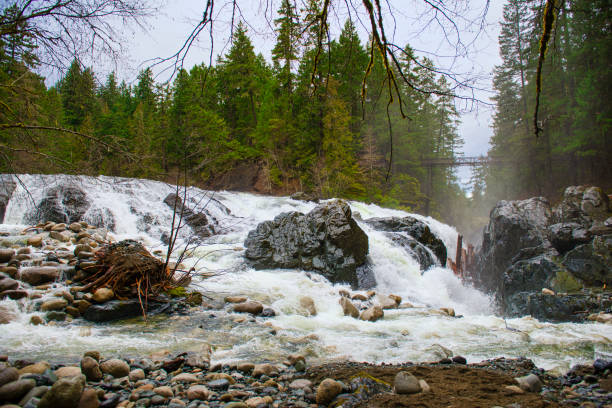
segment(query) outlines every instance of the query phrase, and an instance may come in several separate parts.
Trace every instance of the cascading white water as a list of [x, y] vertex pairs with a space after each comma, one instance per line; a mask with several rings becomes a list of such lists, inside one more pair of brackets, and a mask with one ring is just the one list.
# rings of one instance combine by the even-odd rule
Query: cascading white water
[[[188, 316], [156, 317], [145, 325], [137, 319], [131, 322], [96, 326], [77, 320], [68, 325], [48, 326], [31, 326], [28, 320], [33, 313], [22, 301], [2, 300], [0, 304], [12, 308], [21, 317], [16, 321], [0, 327], [0, 352], [58, 359], [77, 356], [85, 350], [96, 349], [110, 353], [141, 354], [160, 349], [188, 350], [208, 341], [215, 350], [213, 358], [219, 360], [278, 360], [290, 352], [302, 352], [311, 360], [342, 358], [374, 362], [428, 361], [440, 359], [437, 343], [474, 361], [497, 356], [527, 356], [543, 367], [564, 370], [574, 363], [592, 360], [600, 354], [608, 354], [612, 351], [610, 327], [599, 324], [558, 324], [542, 323], [528, 317], [506, 321], [494, 315], [490, 297], [464, 284], [448, 268], [434, 267], [422, 274], [418, 263], [382, 233], [371, 229], [366, 223], [358, 222], [369, 236], [369, 256], [377, 283], [376, 292], [397, 295], [418, 307], [399, 310], [386, 310], [384, 319], [373, 323], [344, 316], [338, 301], [338, 290], [346, 287], [331, 284], [317, 275], [297, 270], [256, 271], [246, 265], [242, 246], [247, 234], [261, 222], [287, 211], [309, 212], [316, 204], [296, 201], [286, 197], [264, 197], [246, 193], [220, 192], [213, 193], [190, 188], [187, 193], [189, 205], [202, 207], [217, 220], [219, 234], [212, 236], [193, 249], [186, 263], [200, 271], [216, 273], [215, 278], [195, 279], [192, 285], [214, 300], [229, 294], [242, 294], [272, 307], [277, 313], [277, 317], [237, 323], [233, 321], [237, 316], [224, 310], [198, 311]], [[176, 189], [172, 186], [154, 181], [103, 177], [35, 176], [25, 175], [19, 177], [28, 190], [19, 185], [11, 197], [1, 229], [17, 231], [23, 228], [24, 218], [41, 199], [45, 188], [68, 181], [79, 184], [92, 203], [84, 217], [108, 209], [115, 221], [115, 227], [110, 236], [117, 240], [128, 238], [140, 240], [151, 249], [163, 248], [161, 237], [170, 230], [172, 211], [162, 200]], [[446, 244], [449, 254], [455, 253], [457, 233], [454, 228], [427, 217], [412, 215], [428, 224], [433, 232]], [[351, 201], [350, 206], [364, 219], [372, 217], [407, 216], [405, 212]], [[314, 299], [318, 314], [307, 317], [298, 301], [303, 295]], [[463, 318], [450, 318], [431, 311], [441, 307], [453, 307]]]

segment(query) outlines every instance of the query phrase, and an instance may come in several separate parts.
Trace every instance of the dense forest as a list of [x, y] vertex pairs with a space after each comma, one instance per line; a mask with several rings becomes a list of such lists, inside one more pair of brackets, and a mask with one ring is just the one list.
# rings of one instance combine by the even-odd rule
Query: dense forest
[[491, 162], [488, 168], [480, 169], [478, 194], [485, 192], [490, 200], [523, 198], [542, 194], [554, 200], [567, 185], [594, 184], [608, 189], [612, 188], [612, 5], [611, 0], [569, 0], [557, 1], [557, 13], [543, 70], [543, 84], [538, 126], [543, 130], [537, 138], [534, 134], [533, 115], [535, 103], [535, 80], [543, 11], [542, 2], [538, 0], [508, 0], [504, 8], [502, 28], [499, 40], [502, 63], [494, 72], [494, 82], [496, 111], [489, 155]]
[[[457, 85], [439, 72], [431, 61], [412, 52], [409, 44], [396, 53], [403, 72], [387, 65], [371, 40], [363, 41], [349, 18], [337, 37], [322, 35], [329, 27], [321, 27], [321, 1], [312, 0], [306, 9], [297, 9], [291, 0], [283, 0], [272, 24], [277, 34], [270, 60], [255, 49], [245, 23], [235, 25], [227, 51], [210, 64], [206, 55], [200, 65], [178, 68], [171, 82], [158, 82], [151, 68], [143, 69], [134, 83], [127, 83], [113, 73], [102, 79], [76, 58], [55, 85], [40, 75], [37, 30], [28, 28], [28, 22], [14, 17], [17, 8], [5, 6], [0, 17], [0, 171], [14, 173], [74, 173], [142, 177], [175, 182], [180, 175], [186, 175], [188, 183], [209, 188], [235, 188], [275, 194], [289, 194], [300, 190], [321, 197], [345, 197], [434, 215], [465, 230], [475, 216], [485, 217], [495, 201], [543, 194], [554, 199], [567, 184], [591, 183], [610, 188], [612, 183], [611, 98], [611, 25], [609, 0], [562, 0], [555, 2], [557, 14], [544, 67], [540, 114], [542, 132], [536, 138], [532, 122], [535, 100], [535, 77], [544, 6], [542, 0], [507, 0], [499, 39], [502, 64], [494, 70], [495, 111], [489, 163], [473, 170], [471, 199], [461, 189], [452, 168], [422, 166], [425, 159], [454, 159], [463, 142], [457, 130], [459, 118], [453, 95]], [[390, 84], [390, 78], [404, 75], [406, 80]]]
[[[389, 82], [381, 58], [375, 54], [373, 66], [369, 66], [371, 49], [361, 41], [354, 25], [349, 19], [336, 39], [318, 45], [319, 28], [313, 16], [320, 14], [317, 1], [312, 1], [310, 9], [298, 10], [288, 1], [283, 1], [274, 22], [277, 37], [270, 62], [255, 50], [245, 23], [236, 24], [230, 47], [211, 67], [207, 62], [177, 72], [171, 84], [156, 83], [152, 69], [142, 70], [133, 86], [121, 81], [112, 73], [101, 82], [91, 67], [83, 67], [76, 59], [58, 83], [48, 89], [43, 78], [31, 72], [36, 68], [35, 52], [27, 36], [4, 36], [0, 58], [2, 82], [18, 81], [21, 89], [0, 90], [11, 109], [2, 111], [2, 115], [14, 115], [20, 123], [36, 123], [45, 127], [70, 129], [74, 134], [45, 129], [2, 129], [0, 139], [5, 147], [2, 171], [96, 173], [170, 180], [185, 169], [190, 183], [224, 188], [224, 180], [257, 174], [255, 187], [261, 192], [290, 193], [301, 190], [322, 197], [338, 196], [416, 210], [431, 209], [432, 213], [447, 213], [451, 210], [442, 208], [442, 197], [462, 195], [451, 170], [436, 170], [429, 176], [419, 162], [425, 157], [453, 157], [462, 142], [457, 133], [458, 118], [449, 85], [429, 60], [406, 53], [401, 58], [415, 88], [405, 85], [399, 91], [401, 97], [389, 102]], [[408, 117], [403, 119], [399, 103]]]

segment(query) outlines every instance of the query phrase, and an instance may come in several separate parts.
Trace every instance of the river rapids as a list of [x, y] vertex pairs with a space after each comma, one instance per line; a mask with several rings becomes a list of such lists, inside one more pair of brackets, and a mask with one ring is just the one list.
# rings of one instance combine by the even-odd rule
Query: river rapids
[[[496, 314], [490, 297], [465, 284], [448, 269], [436, 266], [422, 273], [418, 262], [383, 234], [357, 220], [369, 237], [369, 257], [377, 284], [374, 289], [379, 293], [399, 295], [416, 308], [385, 310], [384, 319], [376, 322], [360, 321], [344, 315], [338, 302], [340, 289], [350, 290], [349, 286], [333, 285], [318, 275], [298, 270], [254, 270], [245, 263], [243, 243], [248, 233], [261, 222], [287, 211], [309, 212], [316, 204], [280, 197], [269, 197], [237, 192], [211, 192], [189, 187], [187, 204], [205, 210], [216, 222], [217, 234], [203, 240], [189, 252], [185, 265], [211, 277], [195, 277], [191, 285], [204, 294], [207, 301], [221, 305], [226, 295], [244, 295], [274, 309], [278, 315], [271, 318], [255, 318], [237, 322], [239, 316], [221, 308], [212, 310], [197, 309], [186, 316], [156, 316], [143, 323], [142, 318], [117, 323], [93, 325], [79, 318], [68, 324], [34, 326], [28, 323], [33, 312], [24, 301], [4, 300], [0, 303], [14, 310], [20, 318], [0, 327], [0, 352], [31, 359], [40, 358], [58, 362], [75, 360], [86, 350], [125, 356], [142, 355], [161, 350], [188, 351], [209, 342], [213, 349], [213, 361], [282, 361], [286, 355], [298, 352], [315, 362], [345, 359], [378, 363], [438, 361], [446, 348], [472, 362], [499, 356], [531, 358], [540, 367], [564, 372], [572, 365], [612, 356], [612, 326], [595, 323], [544, 323], [530, 317], [505, 320]], [[147, 180], [104, 177], [22, 175], [10, 199], [0, 231], [16, 234], [26, 227], [28, 215], [50, 186], [68, 182], [78, 184], [92, 204], [83, 218], [88, 221], [103, 214], [114, 220], [114, 229], [108, 233], [113, 240], [137, 239], [152, 251], [166, 249], [160, 238], [171, 230], [172, 210], [162, 201], [176, 186]], [[445, 244], [450, 255], [455, 253], [457, 230], [428, 217], [410, 214], [426, 223]], [[409, 215], [404, 212], [358, 202], [350, 202], [351, 209], [363, 218]], [[318, 311], [317, 316], [307, 316], [298, 300], [303, 296], [312, 297]], [[452, 307], [461, 318], [452, 318], [434, 312], [441, 307]], [[182, 239], [190, 234], [185, 230]]]

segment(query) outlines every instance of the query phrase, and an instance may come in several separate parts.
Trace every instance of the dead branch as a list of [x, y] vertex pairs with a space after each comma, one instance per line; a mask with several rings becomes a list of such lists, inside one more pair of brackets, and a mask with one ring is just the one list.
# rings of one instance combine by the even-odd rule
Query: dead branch
[[543, 22], [543, 28], [542, 35], [540, 39], [538, 64], [536, 74], [536, 98], [534, 114], [534, 127], [536, 138], [542, 130], [539, 125], [538, 117], [541, 91], [542, 89], [542, 70], [549, 42], [556, 18], [556, 12], [558, 8], [557, 4], [557, 0], [547, 0], [544, 11]]

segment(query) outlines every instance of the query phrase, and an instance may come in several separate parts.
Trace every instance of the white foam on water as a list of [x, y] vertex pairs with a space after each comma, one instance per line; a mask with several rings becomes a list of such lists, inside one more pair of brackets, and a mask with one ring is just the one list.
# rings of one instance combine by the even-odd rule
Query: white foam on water
[[[188, 350], [207, 342], [213, 343], [215, 360], [251, 359], [255, 361], [281, 359], [291, 352], [301, 352], [313, 360], [340, 358], [376, 362], [429, 361], [441, 358], [438, 344], [466, 357], [471, 362], [498, 356], [529, 356], [541, 367], [562, 371], [577, 363], [612, 354], [612, 331], [608, 325], [563, 323], [559, 324], [543, 323], [529, 317], [505, 321], [494, 315], [494, 309], [488, 296], [466, 285], [448, 269], [436, 266], [422, 273], [417, 261], [383, 234], [373, 230], [363, 222], [358, 223], [369, 235], [369, 258], [377, 283], [376, 291], [383, 294], [396, 294], [417, 307], [398, 310], [386, 310], [384, 319], [374, 322], [367, 322], [344, 316], [338, 302], [340, 289], [349, 290], [348, 286], [331, 284], [325, 278], [298, 270], [255, 271], [245, 263], [243, 243], [248, 233], [262, 221], [271, 220], [282, 212], [296, 211], [307, 213], [317, 205], [282, 197], [270, 197], [223, 191], [214, 193], [191, 188], [187, 191], [189, 205], [203, 208], [218, 221], [220, 232], [193, 248], [185, 264], [202, 273], [216, 275], [206, 279], [196, 276], [192, 284], [206, 295], [219, 296], [242, 294], [276, 310], [277, 317], [236, 324], [230, 322], [239, 315], [222, 311], [198, 311], [187, 317], [156, 318], [145, 324], [136, 320], [119, 324], [94, 325], [78, 320], [70, 324], [35, 326], [28, 323], [31, 316], [40, 313], [28, 310], [23, 302], [4, 300], [0, 304], [18, 314], [18, 319], [1, 327], [0, 344], [3, 353], [18, 353], [51, 359], [64, 355], [78, 355], [86, 350], [96, 349], [109, 354], [139, 354], [161, 349]], [[161, 235], [170, 231], [172, 211], [162, 200], [176, 188], [163, 183], [146, 180], [100, 177], [37, 176], [23, 175], [22, 179], [28, 190], [18, 187], [9, 202], [2, 230], [16, 235], [23, 227], [26, 215], [43, 197], [45, 188], [70, 180], [83, 188], [92, 204], [88, 212], [107, 209], [115, 219], [114, 239], [139, 239], [152, 249], [163, 249]], [[456, 251], [457, 230], [431, 218], [363, 203], [350, 202], [351, 208], [364, 218], [410, 215], [426, 223], [445, 244], [450, 255]], [[309, 316], [300, 304], [300, 297], [312, 297], [318, 312], [316, 316]], [[441, 315], [436, 309], [452, 306], [460, 319]]]

